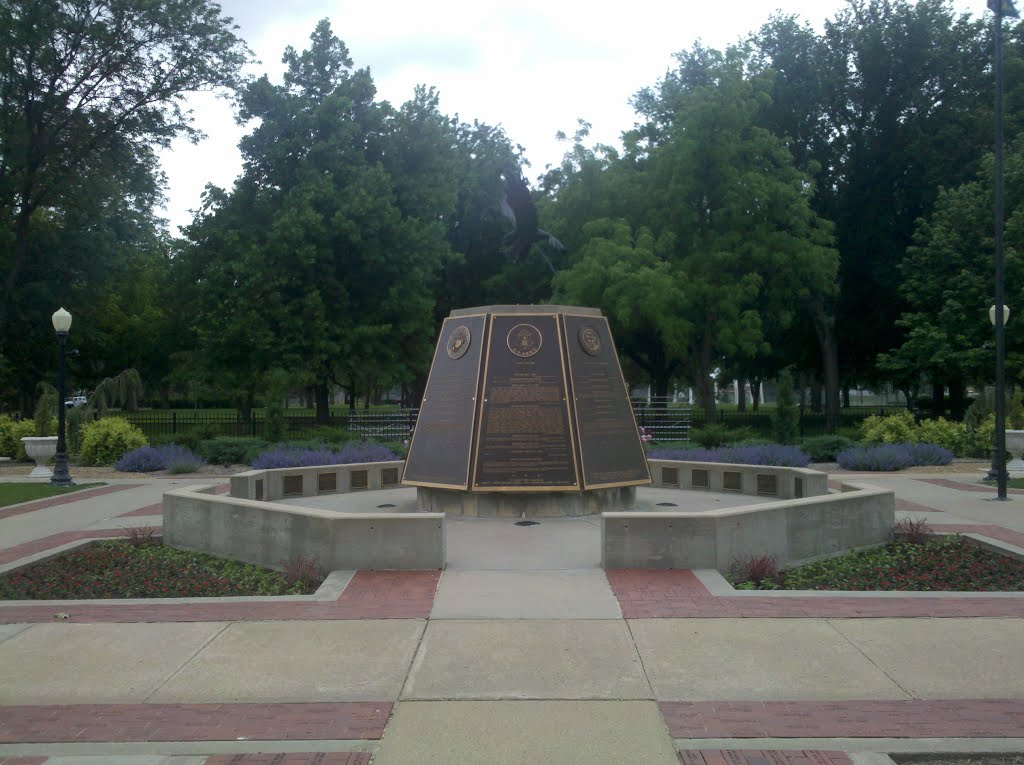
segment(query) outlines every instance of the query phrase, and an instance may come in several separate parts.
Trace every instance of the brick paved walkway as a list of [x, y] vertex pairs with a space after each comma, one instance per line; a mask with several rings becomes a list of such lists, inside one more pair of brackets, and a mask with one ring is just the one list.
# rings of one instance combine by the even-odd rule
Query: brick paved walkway
[[243, 739], [259, 741], [298, 740], [375, 740], [380, 738], [392, 710], [392, 702], [366, 702], [245, 704], [103, 704], [4, 706], [0, 722], [0, 743], [137, 742], [185, 741], [231, 741]]
[[928, 594], [883, 597], [867, 594], [860, 596], [828, 596], [742, 595], [718, 597], [710, 593], [692, 572], [683, 570], [622, 569], [605, 572], [625, 618], [718, 618], [735, 617], [758, 618], [879, 618], [900, 617], [916, 618], [993, 617], [1024, 617], [1024, 596], [1013, 598], [977, 597], [935, 597]]
[[801, 737], [828, 738], [838, 737], [869, 738], [1024, 737], [1024, 700], [915, 700], [902, 701], [855, 701], [803, 702], [781, 701], [749, 702], [660, 702], [660, 708], [673, 738], [755, 738], [760, 737], [793, 738]]
[[430, 613], [441, 571], [358, 571], [336, 601], [306, 601], [256, 600], [249, 602], [225, 602], [217, 599], [147, 604], [122, 603], [99, 601], [57, 606], [44, 601], [27, 605], [0, 606], [0, 624], [52, 622], [56, 611], [67, 614], [67, 621], [113, 623], [302, 620], [403, 619], [426, 619]]
[[[939, 478], [917, 478], [919, 481], [943, 487], [969, 492], [991, 493], [995, 490], [995, 486], [985, 486], [951, 479]], [[1024, 495], [1024, 489], [1007, 488], [1008, 494]]]
[[[63, 532], [4, 549], [0, 549], [0, 564], [10, 563], [32, 555], [52, 549], [71, 542], [87, 539], [107, 539], [127, 536], [127, 531], [121, 527], [117, 529], [87, 530]], [[159, 534], [163, 527], [154, 527]]]

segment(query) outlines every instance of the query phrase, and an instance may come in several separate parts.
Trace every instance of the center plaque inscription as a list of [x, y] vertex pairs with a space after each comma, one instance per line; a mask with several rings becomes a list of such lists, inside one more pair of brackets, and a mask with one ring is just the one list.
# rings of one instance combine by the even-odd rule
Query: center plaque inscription
[[553, 315], [491, 315], [489, 352], [486, 359], [472, 488], [496, 491], [535, 490], [579, 490], [579, 483], [567, 397], [566, 373], [557, 318]]

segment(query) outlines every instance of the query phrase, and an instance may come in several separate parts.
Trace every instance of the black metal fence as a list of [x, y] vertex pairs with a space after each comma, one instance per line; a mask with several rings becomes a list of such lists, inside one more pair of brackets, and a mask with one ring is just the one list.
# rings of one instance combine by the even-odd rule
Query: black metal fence
[[[151, 440], [194, 431], [203, 437], [236, 436], [266, 437], [266, 425], [262, 410], [255, 410], [245, 419], [236, 413], [208, 412], [202, 410], [165, 412], [152, 410], [121, 415], [143, 430]], [[410, 408], [384, 411], [361, 411], [332, 414], [327, 424], [318, 423], [312, 414], [286, 414], [285, 438], [297, 440], [317, 438], [325, 435], [324, 428], [352, 430], [372, 439], [384, 441], [401, 441], [407, 438], [415, 424], [418, 410]], [[633, 409], [639, 427], [646, 429], [657, 441], [688, 441], [693, 428], [705, 427], [706, 422], [703, 410], [685, 405], [652, 406], [645, 401], [633, 401]], [[745, 428], [758, 437], [770, 438], [772, 431], [772, 410], [739, 412], [731, 410], [718, 410], [713, 423], [732, 429]], [[869, 415], [887, 415], [902, 411], [903, 407], [858, 407], [841, 410], [838, 427], [856, 427]], [[817, 436], [829, 432], [826, 415], [804, 411], [799, 415], [800, 436]]]

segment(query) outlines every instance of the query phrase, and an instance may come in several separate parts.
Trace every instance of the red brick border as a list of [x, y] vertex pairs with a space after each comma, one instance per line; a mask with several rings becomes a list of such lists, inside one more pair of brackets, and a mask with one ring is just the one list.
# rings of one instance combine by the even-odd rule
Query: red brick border
[[[0, 565], [10, 563], [32, 555], [52, 549], [71, 542], [87, 539], [107, 539], [127, 536], [127, 529], [121, 528], [111, 529], [89, 530], [62, 532], [4, 549], [0, 549]], [[163, 527], [154, 527], [157, 533], [161, 532]]]
[[300, 740], [379, 739], [391, 714], [392, 702], [369, 702], [232, 704], [105, 704], [0, 706], [0, 743], [152, 742], [171, 741]]
[[864, 701], [666, 702], [658, 703], [673, 738], [839, 738], [937, 738], [1024, 737], [1024, 699], [998, 700], [915, 700], [901, 701]]
[[880, 597], [870, 593], [854, 596], [798, 596], [758, 595], [714, 596], [690, 570], [621, 569], [604, 572], [626, 619], [649, 618], [827, 618], [946, 617], [1024, 617], [1024, 596], [1012, 598], [978, 597], [936, 597], [926, 594]]
[[29, 623], [52, 622], [57, 611], [66, 614], [68, 621], [114, 623], [227, 621], [390, 619], [425, 619], [430, 614], [441, 571], [358, 571], [336, 601], [279, 601], [226, 602], [216, 599], [200, 600], [184, 603], [135, 604], [106, 601], [83, 602], [79, 605], [53, 605], [44, 601], [27, 605], [0, 606], [0, 623]]
[[[943, 487], [962, 491], [984, 493], [994, 493], [997, 487], [993, 486], [983, 486], [966, 482], [943, 478], [917, 478], [919, 481]], [[1019, 489], [1009, 488], [1007, 493], [1011, 494], [1024, 495], [1024, 489]]]
[[932, 529], [938, 532], [961, 533], [965, 534], [972, 533], [992, 538], [1015, 546], [1024, 548], [1024, 533], [1019, 532], [996, 525], [978, 524], [933, 524]]
[[204, 765], [369, 765], [371, 753], [338, 752], [322, 753], [267, 753], [211, 756], [205, 760]]
[[6, 507], [0, 509], [0, 520], [60, 505], [67, 504], [141, 486], [145, 484], [120, 484], [118, 485], [110, 485], [63, 494], [48, 498]]
[[138, 516], [153, 516], [162, 515], [162, 502], [158, 502], [147, 506], [118, 515], [118, 518]]
[[0, 755], [0, 765], [42, 765], [50, 758], [47, 756], [17, 756], [5, 758], [3, 755]]

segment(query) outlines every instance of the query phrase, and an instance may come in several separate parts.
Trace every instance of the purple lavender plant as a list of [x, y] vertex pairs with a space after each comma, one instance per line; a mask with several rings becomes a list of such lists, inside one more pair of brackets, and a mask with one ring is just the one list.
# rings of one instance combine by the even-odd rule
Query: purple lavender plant
[[277, 446], [262, 452], [253, 460], [252, 467], [258, 469], [268, 469], [292, 467], [303, 467], [370, 462], [389, 461], [397, 459], [396, 454], [386, 447], [366, 442], [350, 442], [338, 451], [325, 446], [315, 449], [304, 447]]
[[704, 462], [775, 466], [806, 467], [811, 461], [810, 456], [797, 447], [778, 444], [763, 444], [738, 447], [720, 447], [712, 449], [649, 449], [648, 458]]
[[176, 444], [167, 444], [158, 447], [146, 446], [125, 453], [114, 465], [115, 470], [126, 472], [151, 472], [169, 469], [173, 466], [180, 472], [188, 472], [193, 471], [206, 464], [204, 460], [194, 454], [191, 450]]
[[913, 443], [907, 445], [915, 465], [919, 466], [934, 465], [946, 465], [951, 463], [954, 458], [954, 454], [947, 449], [938, 445], [929, 443]]
[[852, 447], [837, 454], [836, 460], [843, 469], [857, 471], [896, 471], [904, 469], [915, 464], [908, 444], [902, 443], [863, 447]]

